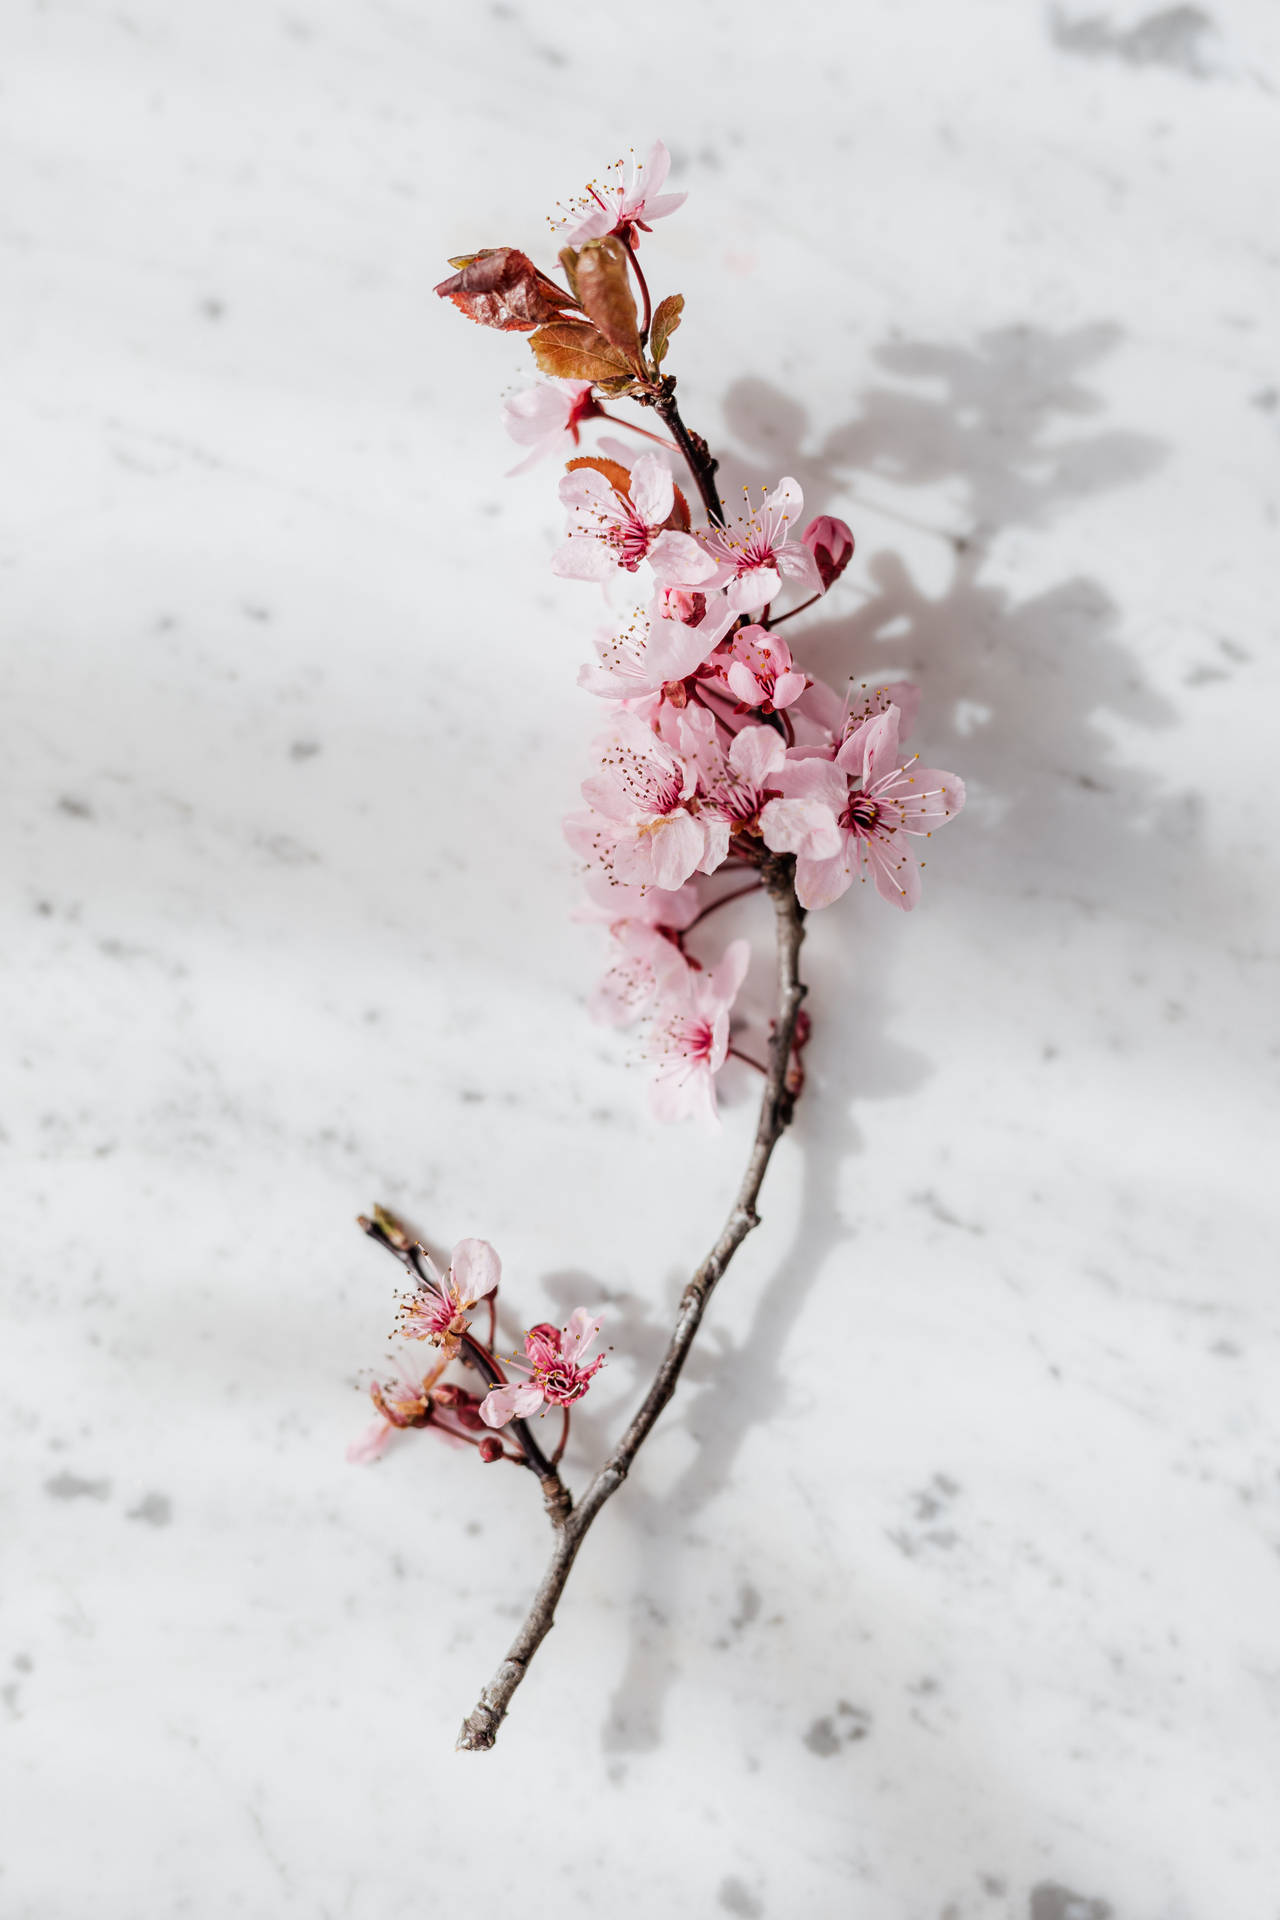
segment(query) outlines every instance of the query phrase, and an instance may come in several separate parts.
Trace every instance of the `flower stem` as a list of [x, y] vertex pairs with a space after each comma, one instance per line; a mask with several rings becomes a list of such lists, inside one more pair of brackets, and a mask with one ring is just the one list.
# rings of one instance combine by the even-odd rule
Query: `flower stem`
[[730, 903], [762, 890], [762, 882], [757, 880], [747, 885], [724, 894], [701, 910], [683, 931], [686, 935], [694, 930], [708, 917], [722, 907]]
[[598, 407], [591, 417], [606, 420], [637, 434], [664, 448], [679, 452], [680, 450], [674, 441], [664, 436], [656, 434], [629, 420], [611, 413], [605, 407]]
[[524, 1622], [504, 1659], [462, 1726], [456, 1746], [466, 1751], [492, 1748], [512, 1700], [538, 1648], [554, 1624], [556, 1609], [587, 1533], [609, 1498], [618, 1490], [676, 1387], [712, 1293], [748, 1233], [760, 1222], [755, 1207], [774, 1149], [793, 1116], [794, 1099], [786, 1084], [795, 1025], [806, 989], [798, 974], [805, 915], [794, 890], [795, 861], [791, 855], [770, 855], [761, 872], [774, 905], [777, 931], [778, 1002], [757, 1128], [748, 1164], [732, 1209], [721, 1234], [685, 1288], [670, 1341], [647, 1395], [623, 1436], [576, 1505], [558, 1527], [552, 1558]]
[[768, 630], [773, 631], [779, 625], [805, 611], [823, 597], [823, 593], [819, 592], [786, 613], [776, 618], [767, 618], [762, 623]]
[[650, 329], [652, 311], [650, 294], [646, 280], [638, 261], [633, 240], [629, 232], [623, 236], [631, 268], [635, 276], [643, 298], [643, 312], [640, 324], [640, 336], [642, 345], [647, 342]]
[[769, 1071], [768, 1067], [752, 1056], [734, 1046], [730, 1045], [727, 1049], [727, 1054], [754, 1068], [767, 1077]]

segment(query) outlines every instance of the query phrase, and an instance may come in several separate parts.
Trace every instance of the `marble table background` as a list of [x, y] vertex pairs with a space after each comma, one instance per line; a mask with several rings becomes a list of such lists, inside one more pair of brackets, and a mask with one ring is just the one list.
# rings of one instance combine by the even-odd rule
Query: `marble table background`
[[[1276, 1409], [1276, 535], [1279, 12], [1266, 0], [1186, 6], [867, 0], [848, 8], [660, 0], [631, 11], [419, 0], [12, 0], [2, 30], [4, 940], [3, 1255], [0, 1911], [10, 1920], [357, 1920], [440, 1911], [937, 1920], [1278, 1920], [1280, 1900], [1280, 1477]], [[679, 1288], [731, 1194], [751, 1126], [750, 1087], [734, 1086], [720, 1140], [651, 1125], [632, 1044], [589, 1025], [583, 1003], [601, 959], [559, 834], [597, 713], [573, 684], [592, 609], [546, 570], [559, 519], [549, 471], [511, 481], [496, 399], [525, 375], [524, 345], [468, 327], [431, 297], [449, 252], [543, 239], [545, 212], [622, 149], [665, 135], [690, 202], [645, 245], [656, 287], [688, 299], [674, 357], [689, 418], [723, 451], [729, 486], [790, 472], [858, 531], [858, 559], [803, 641], [819, 668], [919, 676], [927, 754], [969, 780], [969, 812], [931, 851], [923, 910], [907, 919], [862, 893], [812, 922], [813, 1085], [678, 1401], [583, 1557], [556, 1629], [491, 1756], [455, 1756], [455, 1727], [499, 1657], [544, 1560], [544, 1524], [527, 1484], [412, 1437], [372, 1471], [343, 1460], [367, 1416], [356, 1375], [384, 1352], [396, 1274], [351, 1222], [380, 1198], [442, 1242], [479, 1232], [500, 1247], [518, 1319], [603, 1300], [616, 1353], [574, 1434], [579, 1477], [636, 1396]]]

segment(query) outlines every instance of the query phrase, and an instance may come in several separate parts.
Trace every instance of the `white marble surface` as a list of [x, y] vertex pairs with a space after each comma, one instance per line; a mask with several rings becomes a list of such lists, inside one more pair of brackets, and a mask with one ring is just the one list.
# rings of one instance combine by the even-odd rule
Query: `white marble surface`
[[[348, 1920], [468, 1909], [870, 1920], [1275, 1920], [1280, 1911], [1280, 1459], [1276, 1436], [1275, 1178], [1276, 308], [1280, 16], [1269, 0], [1206, 0], [1206, 10], [914, 0], [836, 7], [650, 3], [633, 14], [431, 0], [14, 1], [3, 26], [5, 944], [3, 1526], [0, 1908], [7, 1920]], [[342, 1457], [366, 1417], [354, 1376], [383, 1351], [395, 1273], [350, 1223], [380, 1196], [444, 1242], [477, 1232], [498, 1244], [523, 1318], [603, 1297], [617, 1351], [577, 1430], [579, 1475], [634, 1396], [675, 1295], [733, 1184], [751, 1119], [740, 1097], [719, 1143], [652, 1126], [628, 1045], [589, 1027], [581, 1006], [599, 959], [559, 837], [596, 711], [572, 686], [590, 610], [546, 570], [558, 518], [548, 474], [511, 482], [494, 400], [525, 368], [523, 345], [472, 329], [431, 298], [445, 255], [481, 243], [538, 243], [547, 209], [625, 144], [661, 133], [691, 200], [646, 247], [657, 286], [689, 300], [675, 358], [687, 411], [753, 484], [787, 469], [858, 530], [859, 556], [805, 648], [820, 666], [918, 672], [929, 755], [969, 779], [969, 812], [931, 852], [924, 909], [908, 920], [853, 896], [812, 925], [813, 1085], [685, 1389], [583, 1558], [558, 1625], [493, 1755], [455, 1756], [454, 1729], [503, 1647], [545, 1552], [530, 1486], [416, 1438], [366, 1472]]]

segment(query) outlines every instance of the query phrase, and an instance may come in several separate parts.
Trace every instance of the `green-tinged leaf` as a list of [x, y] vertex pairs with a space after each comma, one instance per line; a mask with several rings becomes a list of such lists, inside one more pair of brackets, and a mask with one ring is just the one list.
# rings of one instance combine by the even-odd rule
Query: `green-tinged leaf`
[[448, 258], [448, 264], [456, 270], [461, 271], [471, 264], [479, 255], [475, 253], [452, 257]]
[[530, 346], [540, 370], [552, 377], [588, 380], [609, 390], [620, 378], [629, 384], [632, 378], [626, 357], [588, 322], [574, 319], [559, 319], [542, 326], [530, 336]]
[[663, 298], [653, 315], [650, 337], [650, 352], [655, 366], [660, 366], [665, 356], [670, 337], [680, 324], [684, 302], [682, 296], [675, 294]]
[[575, 270], [576, 292], [587, 315], [604, 337], [634, 365], [638, 364], [640, 349], [637, 309], [630, 283], [626, 249], [614, 237], [588, 242], [578, 253]]
[[599, 391], [607, 397], [621, 397], [644, 391], [641, 383], [629, 375], [625, 377], [599, 381], [596, 383]]

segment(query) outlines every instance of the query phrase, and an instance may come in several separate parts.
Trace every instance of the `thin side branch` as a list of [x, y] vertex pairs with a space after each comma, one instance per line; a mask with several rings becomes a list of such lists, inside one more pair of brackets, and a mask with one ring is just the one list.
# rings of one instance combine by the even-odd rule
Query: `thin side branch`
[[793, 857], [769, 855], [761, 869], [776, 915], [778, 997], [766, 1079], [751, 1155], [732, 1208], [720, 1236], [684, 1289], [672, 1337], [645, 1400], [616, 1447], [589, 1485], [579, 1504], [560, 1520], [552, 1558], [524, 1622], [507, 1655], [462, 1726], [456, 1746], [463, 1750], [484, 1750], [493, 1746], [514, 1694], [539, 1646], [554, 1623], [555, 1611], [585, 1536], [604, 1506], [624, 1481], [637, 1454], [674, 1392], [712, 1293], [747, 1234], [759, 1224], [756, 1203], [773, 1151], [791, 1119], [794, 1101], [786, 1085], [796, 1023], [806, 989], [798, 974], [804, 915], [795, 895]]

